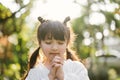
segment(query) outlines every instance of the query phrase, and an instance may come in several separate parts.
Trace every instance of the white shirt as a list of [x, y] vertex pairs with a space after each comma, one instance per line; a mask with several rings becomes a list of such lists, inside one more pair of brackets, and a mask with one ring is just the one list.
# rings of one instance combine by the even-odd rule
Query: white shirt
[[[82, 63], [77, 61], [73, 61], [69, 59], [65, 61], [63, 65], [64, 76], [64, 80], [89, 80], [87, 69], [85, 67]], [[40, 62], [39, 66], [31, 69], [30, 70], [28, 74], [28, 75], [25, 80], [49, 80], [48, 76], [49, 70], [41, 63]]]

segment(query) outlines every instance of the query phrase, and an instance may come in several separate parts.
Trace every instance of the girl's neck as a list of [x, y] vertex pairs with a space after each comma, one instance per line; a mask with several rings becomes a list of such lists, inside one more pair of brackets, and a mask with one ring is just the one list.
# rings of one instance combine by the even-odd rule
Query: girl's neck
[[50, 70], [51, 64], [51, 62], [46, 60], [46, 61], [43, 62], [43, 63], [48, 70]]

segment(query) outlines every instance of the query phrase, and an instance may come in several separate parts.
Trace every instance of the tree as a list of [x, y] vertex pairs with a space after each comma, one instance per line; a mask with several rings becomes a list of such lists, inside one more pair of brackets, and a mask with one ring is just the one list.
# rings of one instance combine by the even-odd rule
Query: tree
[[[79, 5], [82, 9], [81, 16], [75, 19], [72, 24], [73, 31], [76, 33], [77, 37], [77, 38], [74, 45], [77, 50], [77, 52], [82, 59], [87, 59], [85, 58], [91, 57], [92, 61], [90, 68], [91, 71], [90, 72], [94, 74], [91, 76], [95, 75], [93, 79], [92, 77], [91, 80], [103, 80], [102, 77], [104, 77], [105, 80], [108, 80], [108, 76], [104, 76], [100, 73], [100, 71], [104, 71], [105, 74], [108, 75], [107, 73], [108, 69], [107, 67], [103, 69], [104, 68], [99, 67], [99, 64], [96, 56], [96, 52], [102, 50], [103, 52], [104, 50], [105, 54], [109, 54], [109, 52], [105, 52], [106, 51], [110, 50], [109, 46], [105, 45], [104, 41], [110, 37], [114, 37], [119, 38], [120, 36], [120, 5], [120, 1], [116, 0], [85, 0], [86, 2], [86, 4], [82, 4], [81, 1], [77, 0], [74, 0], [75, 3]], [[95, 78], [95, 76], [101, 76], [101, 78]], [[93, 69], [98, 68], [100, 69], [93, 70]], [[96, 72], [93, 72], [94, 71]]]
[[30, 8], [32, 7], [32, 0], [29, 0], [26, 4], [24, 0], [14, 0], [13, 4], [14, 4], [18, 5], [15, 7], [18, 7], [16, 11], [12, 11], [10, 8], [5, 6], [4, 4], [0, 3], [0, 76], [1, 74], [0, 79], [2, 79], [2, 80], [6, 78], [7, 79], [13, 80], [18, 79], [21, 77], [24, 71], [26, 64], [28, 60], [27, 61], [28, 47], [27, 49], [26, 45], [28, 41], [27, 39], [31, 36], [27, 37], [27, 36], [31, 33], [26, 31], [29, 31], [29, 28], [27, 28], [26, 22], [25, 20], [27, 16], [28, 16], [30, 12]]

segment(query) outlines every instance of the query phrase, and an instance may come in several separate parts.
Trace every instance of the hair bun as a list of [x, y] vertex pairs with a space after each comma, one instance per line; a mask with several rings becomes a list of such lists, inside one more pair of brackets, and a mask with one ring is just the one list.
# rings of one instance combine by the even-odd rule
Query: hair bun
[[46, 21], [41, 17], [38, 17], [38, 20], [42, 23]]
[[63, 23], [66, 25], [66, 24], [70, 19], [69, 15], [68, 17], [66, 17]]

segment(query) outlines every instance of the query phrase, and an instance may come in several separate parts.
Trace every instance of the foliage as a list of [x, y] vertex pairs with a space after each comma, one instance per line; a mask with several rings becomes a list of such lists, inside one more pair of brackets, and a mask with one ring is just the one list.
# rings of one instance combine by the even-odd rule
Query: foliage
[[[118, 0], [87, 0], [86, 3], [87, 4], [80, 4], [82, 3], [78, 0], [74, 0], [74, 2], [80, 6], [83, 10], [82, 11], [82, 15], [74, 20], [72, 24], [73, 24], [72, 26], [73, 30], [77, 36], [77, 38], [75, 42], [74, 47], [76, 48], [77, 52], [79, 55], [81, 59], [85, 59], [90, 58], [91, 60], [89, 71], [90, 79], [93, 80], [108, 80], [109, 78], [108, 72], [111, 68], [109, 70], [108, 66], [104, 65], [101, 68], [101, 65], [97, 57], [96, 56], [96, 52], [100, 50], [105, 51], [109, 51], [110, 48], [104, 42], [107, 38], [112, 37], [118, 37], [120, 40], [119, 36], [120, 38], [120, 1]], [[115, 9], [107, 9], [106, 6], [114, 5], [114, 8]], [[109, 33], [108, 34], [104, 33], [105, 31], [106, 29]], [[115, 71], [116, 71], [117, 67], [114, 67]], [[106, 55], [109, 52], [105, 52]], [[114, 80], [115, 80], [118, 78], [116, 77]], [[96, 17], [97, 17], [97, 19], [93, 18]], [[118, 77], [119, 75], [118, 73], [118, 75], [116, 74]], [[117, 7], [115, 7], [116, 4]], [[98, 16], [102, 15], [101, 16], [101, 17]], [[99, 22], [102, 21], [103, 21], [104, 22]], [[113, 26], [114, 28], [114, 29], [112, 28]], [[96, 35], [99, 34], [101, 35]], [[101, 19], [102, 17], [102, 20]], [[104, 57], [104, 54], [103, 55]], [[105, 66], [107, 67], [104, 67]]]
[[18, 10], [14, 11], [10, 10], [7, 6], [6, 8], [1, 2], [0, 5], [0, 76], [0, 80], [7, 80], [5, 79], [12, 80], [16, 80], [20, 79], [23, 74], [25, 69], [26, 69], [28, 59], [28, 48], [27, 44], [29, 41], [31, 33], [29, 32], [30, 30], [26, 24], [26, 17], [29, 15], [30, 11], [31, 6], [32, 8], [31, 2], [32, 4], [32, 0], [28, 0], [30, 1], [26, 4], [24, 4], [24, 0], [14, 0], [13, 3], [19, 5], [19, 6]]
[[[120, 73], [119, 68], [113, 67], [107, 67], [107, 65], [101, 65], [98, 60], [98, 59], [95, 55], [96, 51], [100, 50], [107, 51], [108, 51], [109, 47], [104, 44], [104, 40], [107, 38], [112, 37], [120, 37], [120, 1], [118, 0], [86, 0], [87, 2], [87, 4], [82, 4], [78, 1], [80, 0], [74, 0], [75, 3], [79, 5], [83, 9], [82, 11], [82, 15], [75, 19], [72, 24], [74, 24], [72, 26], [73, 30], [77, 36], [76, 40], [75, 41], [74, 46], [77, 51], [77, 52], [81, 59], [83, 59], [90, 58], [91, 60], [89, 71], [89, 75], [91, 80], [116, 80], [120, 80], [120, 76], [119, 78]], [[4, 5], [5, 4], [0, 3], [0, 80], [16, 80], [20, 79], [26, 69], [27, 64], [28, 60], [28, 52], [31, 45], [34, 47], [32, 43], [31, 42], [31, 37], [33, 33], [32, 30], [30, 30], [28, 25], [26, 23], [26, 18], [30, 13], [30, 8], [31, 10], [33, 0], [28, 0], [29, 2], [26, 4], [23, 2], [27, 0], [14, 0], [13, 1], [13, 3], [18, 5], [20, 7], [15, 11], [13, 11]], [[95, 23], [93, 22], [99, 21], [101, 21], [99, 15], [97, 15], [98, 19], [91, 22], [90, 19], [93, 13], [102, 15], [106, 19], [102, 21], [104, 22], [99, 23]], [[108, 8], [104, 7], [109, 5], [116, 5], [115, 9], [112, 11], [106, 9]], [[96, 5], [99, 6], [103, 5], [103, 7], [98, 7], [98, 9], [96, 10], [92, 9], [92, 6], [96, 7]], [[106, 30], [110, 32], [109, 33], [108, 35], [104, 34], [105, 29]], [[98, 33], [99, 33], [103, 36], [102, 37], [98, 36], [95, 35]], [[112, 29], [111, 26], [115, 27], [115, 29]]]

